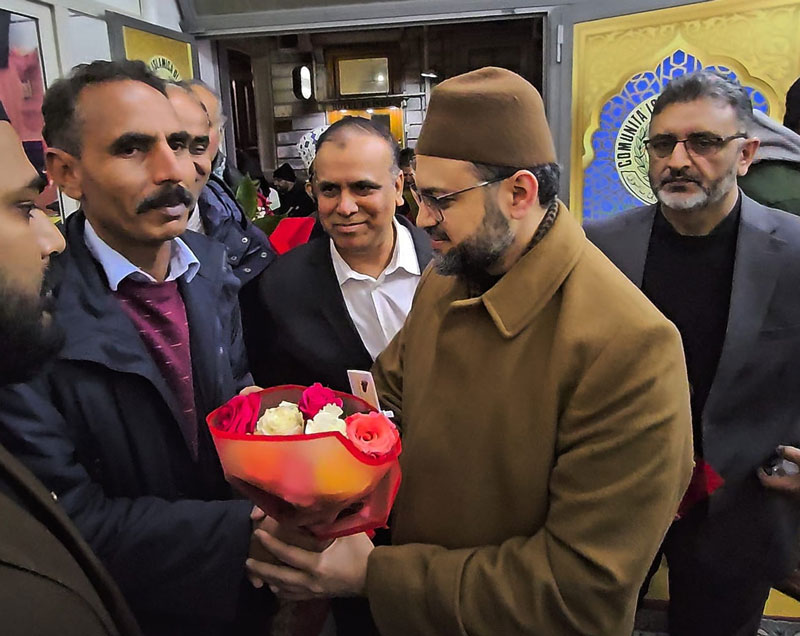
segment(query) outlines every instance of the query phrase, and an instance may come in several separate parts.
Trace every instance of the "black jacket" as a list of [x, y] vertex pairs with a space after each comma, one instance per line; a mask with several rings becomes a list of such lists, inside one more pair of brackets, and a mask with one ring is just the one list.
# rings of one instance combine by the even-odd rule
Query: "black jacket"
[[[701, 417], [702, 434], [704, 458], [726, 483], [709, 498], [707, 513], [693, 543], [685, 548], [685, 557], [696, 559], [698, 576], [711, 580], [739, 580], [745, 574], [755, 582], [777, 582], [797, 565], [800, 508], [794, 499], [763, 487], [757, 477], [757, 469], [767, 462], [778, 444], [800, 446], [800, 365], [800, 303], [797, 291], [800, 287], [800, 220], [793, 215], [762, 206], [743, 194], [726, 334], [719, 363]], [[651, 205], [585, 225], [586, 235], [637, 287], [641, 286], [657, 206]]]
[[[260, 277], [260, 316], [259, 345], [250, 353], [251, 365], [256, 383], [264, 387], [287, 383], [309, 385], [316, 382], [340, 391], [350, 392], [346, 371], [350, 369], [369, 370], [373, 362], [350, 317], [331, 261], [329, 236], [322, 235], [284, 254]], [[431, 257], [430, 239], [425, 232], [412, 226], [404, 217], [394, 217], [411, 230], [420, 267], [423, 271]]]
[[54, 319], [66, 330], [66, 344], [52, 365], [36, 381], [6, 389], [0, 396], [0, 437], [8, 449], [26, 464], [46, 486], [57, 494], [60, 503], [116, 580], [146, 634], [229, 634], [249, 590], [244, 580], [244, 564], [250, 543], [250, 502], [234, 499], [225, 481], [203, 417], [252, 381], [245, 364], [237, 299], [239, 284], [226, 262], [222, 245], [189, 231], [182, 237], [202, 264], [193, 281], [178, 280], [188, 317], [200, 441], [198, 462], [194, 462], [182, 436], [176, 415], [177, 403], [135, 329], [109, 289], [103, 271], [84, 244], [84, 215], [78, 212], [67, 221], [67, 251], [54, 259], [52, 275], [56, 276]]

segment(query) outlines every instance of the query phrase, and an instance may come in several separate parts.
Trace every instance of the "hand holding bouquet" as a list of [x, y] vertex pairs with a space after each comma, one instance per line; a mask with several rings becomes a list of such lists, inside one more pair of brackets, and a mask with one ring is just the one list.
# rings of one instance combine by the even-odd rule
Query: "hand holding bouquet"
[[210, 414], [207, 420], [226, 478], [270, 516], [284, 524], [306, 530], [319, 538], [330, 539], [373, 529], [385, 525], [400, 482], [399, 456], [401, 444], [397, 429], [387, 417], [359, 398], [330, 390], [316, 384], [308, 388], [290, 385], [280, 386], [236, 397]]

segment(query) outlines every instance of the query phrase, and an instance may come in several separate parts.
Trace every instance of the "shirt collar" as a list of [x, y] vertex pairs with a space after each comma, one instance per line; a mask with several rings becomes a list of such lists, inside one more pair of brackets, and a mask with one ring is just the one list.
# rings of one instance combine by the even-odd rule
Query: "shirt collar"
[[[93, 257], [99, 262], [105, 273], [111, 290], [116, 292], [121, 281], [130, 276], [136, 279], [154, 283], [158, 283], [153, 277], [136, 266], [102, 240], [87, 219], [85, 225], [85, 243]], [[183, 240], [177, 237], [171, 241], [171, 253], [168, 273], [166, 281], [173, 281], [185, 275], [186, 282], [190, 282], [200, 269], [200, 262]]]
[[330, 239], [330, 249], [333, 266], [340, 287], [350, 280], [381, 280], [400, 269], [404, 270], [410, 274], [419, 276], [421, 272], [413, 240], [410, 231], [393, 218], [393, 225], [396, 238], [391, 260], [385, 269], [377, 279], [354, 270], [348, 265], [339, 253], [332, 239]]

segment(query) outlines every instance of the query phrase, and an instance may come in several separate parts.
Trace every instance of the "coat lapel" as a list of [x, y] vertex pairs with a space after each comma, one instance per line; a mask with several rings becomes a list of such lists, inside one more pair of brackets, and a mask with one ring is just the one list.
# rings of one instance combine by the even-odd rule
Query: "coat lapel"
[[637, 287], [641, 288], [646, 259], [656, 211], [656, 206], [649, 206], [636, 213], [626, 217], [625, 237], [615, 263], [618, 267]]
[[368, 360], [372, 359], [359, 335], [347, 309], [342, 292], [337, 279], [330, 254], [330, 240], [327, 235], [314, 240], [310, 261], [318, 283], [316, 287], [319, 308], [328, 323], [341, 342], [344, 350], [351, 351], [359, 351], [359, 356]]
[[214, 314], [208, 311], [209, 304], [215, 302], [219, 295], [219, 280], [213, 273], [224, 271], [224, 252], [215, 269], [208, 260], [217, 261], [213, 254], [203, 261], [196, 276], [188, 284], [183, 277], [179, 280], [179, 286], [186, 310], [188, 324], [190, 325], [190, 347], [197, 414], [200, 419], [217, 405], [217, 396], [208, 394], [210, 390], [217, 386], [217, 367], [224, 351], [220, 352], [216, 347], [209, 346], [209, 343], [222, 343], [219, 332], [220, 326], [217, 320], [211, 318]]
[[[726, 389], [733, 381], [737, 372], [746, 361], [761, 329], [782, 264], [785, 241], [775, 236], [775, 225], [767, 216], [760, 213], [761, 205], [742, 195], [741, 218], [737, 242], [728, 323], [720, 360], [704, 411], [708, 413], [713, 408], [716, 401], [726, 394]], [[710, 421], [704, 414], [703, 421]]]

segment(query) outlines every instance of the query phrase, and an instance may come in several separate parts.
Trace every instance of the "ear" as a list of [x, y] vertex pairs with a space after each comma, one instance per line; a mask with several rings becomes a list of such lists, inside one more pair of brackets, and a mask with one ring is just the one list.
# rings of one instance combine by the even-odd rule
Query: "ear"
[[510, 207], [508, 211], [510, 217], [516, 220], [520, 220], [528, 216], [532, 207], [538, 205], [538, 194], [539, 186], [538, 181], [531, 171], [521, 170], [508, 179], [511, 189], [511, 200]]
[[68, 196], [79, 201], [82, 199], [82, 189], [80, 173], [80, 169], [77, 158], [63, 150], [55, 148], [48, 148], [46, 155], [46, 164], [48, 177]]
[[395, 200], [396, 206], [402, 206], [405, 202], [403, 197], [404, 181], [404, 177], [402, 169], [397, 176], [394, 186], [395, 188]]
[[745, 140], [741, 147], [739, 159], [738, 160], [737, 173], [740, 177], [746, 175], [754, 159], [755, 154], [760, 145], [760, 139], [757, 137], [750, 137]]
[[305, 183], [305, 190], [308, 196], [314, 200], [316, 200], [316, 197], [314, 191], [313, 185], [311, 180], [310, 180]]

